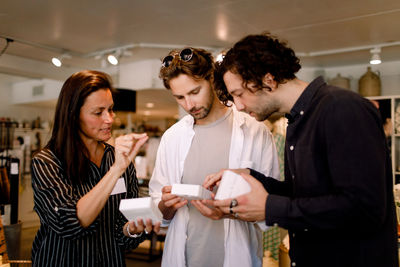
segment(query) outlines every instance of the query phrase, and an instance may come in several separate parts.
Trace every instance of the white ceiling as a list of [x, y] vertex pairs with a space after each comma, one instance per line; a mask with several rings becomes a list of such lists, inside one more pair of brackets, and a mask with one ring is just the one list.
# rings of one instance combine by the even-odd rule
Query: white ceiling
[[[364, 64], [369, 61], [370, 56], [369, 47], [400, 41], [400, 0], [339, 0], [335, 1], [315, 0], [158, 0], [87, 0], [75, 1], [46, 0], [30, 1], [2, 0], [0, 6], [0, 36], [14, 39], [4, 54], [48, 63], [53, 56], [58, 56], [65, 51], [73, 56], [69, 59], [65, 59], [65, 65], [74, 68], [100, 68], [101, 60], [89, 56], [97, 52], [124, 46], [136, 47], [128, 50], [134, 55], [122, 58], [122, 63], [146, 59], [160, 59], [174, 46], [197, 46], [221, 49], [229, 47], [245, 35], [269, 31], [287, 40], [297, 53], [304, 55], [308, 53], [362, 47], [369, 48], [364, 50], [312, 57], [308, 56], [300, 56], [303, 67], [326, 67]], [[400, 60], [400, 45], [383, 47], [381, 56], [384, 61]], [[3, 65], [0, 72], [18, 74], [18, 69], [8, 69]], [[5, 40], [0, 38], [0, 51], [5, 45]], [[139, 47], [140, 43], [144, 48]]]
[[[339, 0], [335, 1], [313, 0], [201, 0], [194, 1], [182, 0], [112, 0], [57, 1], [53, 0], [27, 1], [2, 0], [0, 12], [0, 36], [8, 37], [28, 43], [54, 48], [53, 52], [17, 42], [11, 44], [6, 53], [47, 62], [60, 51], [64, 50], [76, 55], [85, 56], [97, 51], [133, 44], [153, 44], [169, 46], [184, 45], [226, 48], [247, 34], [259, 33], [267, 30], [287, 40], [296, 52], [304, 53], [373, 45], [390, 42], [400, 41], [400, 0]], [[333, 66], [365, 63], [370, 56], [369, 49], [357, 52], [337, 54], [326, 56], [302, 58], [303, 66]], [[134, 48], [132, 57], [123, 61], [163, 57], [168, 49]], [[73, 57], [67, 61], [69, 65], [78, 68], [100, 66], [100, 60]], [[383, 60], [400, 60], [400, 45], [393, 47], [383, 48], [382, 55]], [[1, 40], [0, 47], [4, 47], [5, 41]]]

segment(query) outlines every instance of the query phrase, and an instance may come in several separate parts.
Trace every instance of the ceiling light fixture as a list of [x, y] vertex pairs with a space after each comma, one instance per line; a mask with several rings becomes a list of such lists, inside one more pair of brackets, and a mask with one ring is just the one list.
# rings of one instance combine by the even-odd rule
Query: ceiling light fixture
[[113, 65], [118, 65], [118, 61], [119, 62], [117, 57], [113, 54], [109, 54], [107, 57], [108, 62]]
[[61, 67], [62, 65], [62, 60], [65, 58], [71, 58], [71, 56], [70, 55], [65, 53], [58, 57], [53, 57], [51, 61], [52, 61], [53, 65], [55, 65], [57, 67]]
[[[111, 48], [103, 50], [99, 50], [94, 52], [82, 55], [82, 57], [87, 58], [93, 57], [97, 60], [101, 59], [105, 57], [110, 64], [117, 65], [120, 63], [121, 59], [133, 56], [135, 54], [131, 50], [137, 48], [160, 49], [169, 49], [167, 50], [176, 49], [182, 49], [188, 47], [188, 45], [161, 44], [149, 43], [133, 43], [135, 44], [130, 44], [118, 47]], [[216, 47], [207, 47], [197, 46], [197, 48], [201, 48], [210, 51], [215, 51], [213, 52], [221, 51], [221, 49]], [[105, 64], [102, 64], [102, 68], [103, 66]]]
[[[133, 54], [130, 50], [138, 48], [157, 49], [182, 49], [188, 46], [187, 44], [183, 45], [177, 44], [141, 43], [133, 43], [122, 46], [109, 48], [88, 53], [82, 53], [75, 51], [68, 50], [68, 54], [72, 56], [86, 59], [90, 58], [101, 59], [101, 65], [103, 69], [107, 64], [105, 58], [108, 54], [109, 61], [115, 62], [111, 64], [118, 64], [122, 57], [132, 56]], [[383, 43], [351, 47], [347, 47], [336, 49], [305, 52], [296, 52], [296, 56], [303, 57], [315, 57], [336, 54], [366, 50], [370, 50], [374, 59], [380, 58], [380, 53], [372, 53], [376, 48], [380, 50], [384, 47], [400, 46], [400, 41], [392, 41]], [[0, 39], [5, 39], [8, 43], [12, 41], [23, 44], [57, 53], [62, 53], [66, 51], [66, 49], [49, 46], [20, 39], [18, 39], [8, 36], [0, 35]], [[198, 46], [196, 47], [211, 51], [216, 58], [221, 49], [220, 47], [209, 47]], [[0, 52], [0, 56], [5, 50], [7, 45]], [[59, 63], [55, 59], [55, 64]], [[217, 60], [221, 60], [219, 56]], [[372, 61], [377, 63], [378, 61]], [[63, 61], [58, 58], [62, 62]]]
[[53, 65], [55, 65], [57, 67], [61, 67], [62, 65], [62, 63], [60, 59], [56, 57], [53, 57], [51, 61], [52, 61]]
[[120, 58], [123, 56], [123, 51], [125, 50], [121, 49], [117, 49], [112, 53], [107, 56], [107, 58], [108, 62], [113, 65], [118, 65], [119, 63]]
[[[31, 46], [40, 49], [51, 51], [57, 54], [68, 52], [69, 57], [76, 57], [85, 59], [94, 58], [97, 60], [101, 60], [101, 64], [102, 68], [106, 67], [107, 63], [105, 62], [107, 61], [114, 65], [118, 64], [122, 57], [128, 57], [133, 56], [133, 53], [129, 50], [137, 48], [158, 49], [182, 49], [189, 46], [187, 44], [183, 45], [173, 44], [143, 43], [134, 43], [125, 45], [92, 52], [88, 53], [82, 53], [77, 51], [69, 50], [63, 48], [50, 46], [21, 39], [15, 38], [8, 36], [0, 35], [0, 39], [5, 39], [7, 42], [6, 46], [0, 51], [0, 56], [4, 53], [8, 46], [10, 42], [16, 42], [22, 44]], [[52, 63], [56, 66], [62, 66], [62, 57], [52, 57]], [[196, 46], [200, 48], [210, 51], [220, 51], [221, 48], [215, 47]], [[109, 60], [102, 60], [106, 58]]]
[[150, 102], [148, 102], [147, 104], [146, 102], [146, 107], [149, 108], [153, 108], [154, 107], [154, 103]]
[[371, 48], [370, 52], [372, 55], [370, 62], [370, 64], [376, 65], [377, 64], [381, 64], [382, 61], [381, 60], [380, 55], [381, 49], [380, 47], [376, 47], [372, 49]]

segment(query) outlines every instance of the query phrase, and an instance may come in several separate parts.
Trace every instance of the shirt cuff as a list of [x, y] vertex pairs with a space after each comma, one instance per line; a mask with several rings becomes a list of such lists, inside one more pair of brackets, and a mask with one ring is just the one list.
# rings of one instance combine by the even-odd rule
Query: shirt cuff
[[163, 218], [161, 222], [160, 228], [161, 227], [168, 227], [170, 224], [172, 220], [168, 220]]
[[265, 206], [265, 219], [266, 225], [271, 226], [275, 224], [280, 224], [281, 221], [282, 223], [282, 218], [286, 218], [287, 209], [288, 211], [289, 200], [287, 197], [276, 195], [271, 194], [267, 196], [267, 200]]

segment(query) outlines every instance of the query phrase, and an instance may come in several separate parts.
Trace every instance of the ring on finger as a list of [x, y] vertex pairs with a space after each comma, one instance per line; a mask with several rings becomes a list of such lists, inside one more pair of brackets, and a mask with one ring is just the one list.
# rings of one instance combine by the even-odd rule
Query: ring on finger
[[234, 217], [237, 218], [239, 217], [238, 213], [234, 213]]
[[232, 205], [229, 209], [230, 214], [233, 214]]
[[147, 231], [146, 227], [144, 230], [144, 231], [147, 236], [151, 231]]
[[230, 206], [230, 208], [238, 206], [238, 202], [234, 197], [231, 201]]

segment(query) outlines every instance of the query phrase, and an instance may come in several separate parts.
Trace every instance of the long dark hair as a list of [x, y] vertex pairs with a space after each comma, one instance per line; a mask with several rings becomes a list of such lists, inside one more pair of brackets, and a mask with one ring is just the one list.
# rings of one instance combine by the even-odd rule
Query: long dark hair
[[56, 107], [52, 135], [46, 147], [52, 151], [60, 160], [64, 169], [66, 178], [74, 184], [83, 182], [86, 176], [89, 166], [89, 153], [80, 136], [80, 110], [86, 98], [92, 93], [98, 90], [104, 89], [114, 91], [111, 82], [111, 78], [106, 74], [102, 72], [89, 70], [84, 70], [71, 75], [64, 83], [60, 93]]

